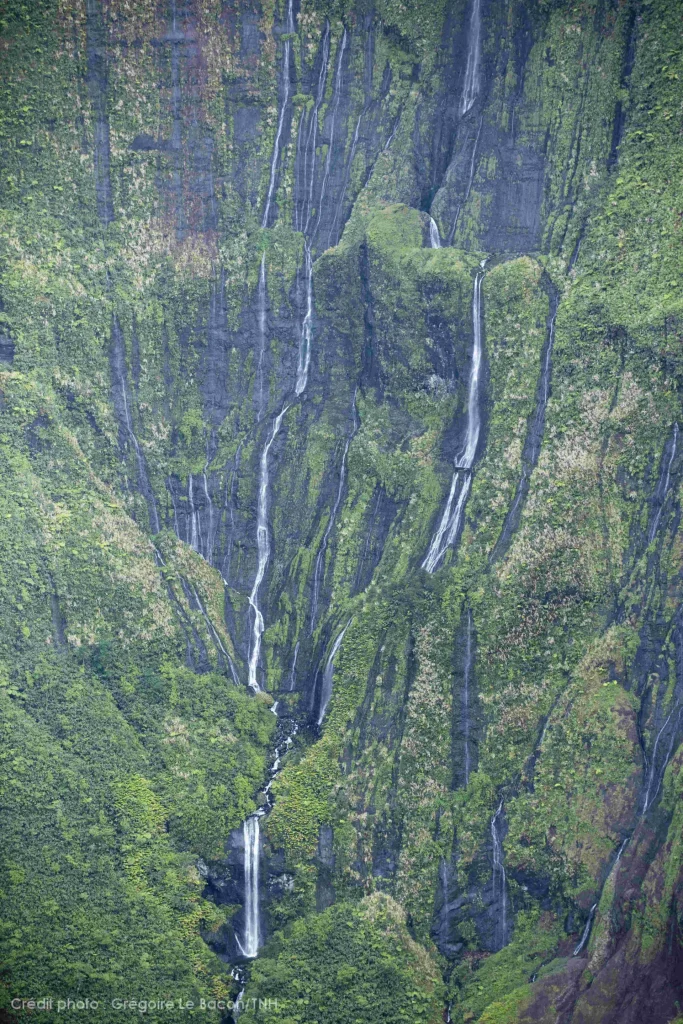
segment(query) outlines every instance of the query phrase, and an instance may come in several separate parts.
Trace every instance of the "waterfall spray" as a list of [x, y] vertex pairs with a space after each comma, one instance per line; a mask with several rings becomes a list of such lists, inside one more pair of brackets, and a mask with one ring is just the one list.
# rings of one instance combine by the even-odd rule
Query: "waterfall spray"
[[430, 248], [437, 249], [441, 248], [440, 236], [438, 227], [434, 219], [430, 215], [429, 219], [430, 225]]

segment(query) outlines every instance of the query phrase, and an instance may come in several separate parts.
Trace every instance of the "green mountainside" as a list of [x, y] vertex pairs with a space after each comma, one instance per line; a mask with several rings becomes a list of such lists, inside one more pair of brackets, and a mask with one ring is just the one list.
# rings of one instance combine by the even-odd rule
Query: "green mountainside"
[[[63, 1018], [234, 1021], [276, 1024], [680, 1024], [683, 1019], [683, 446], [683, 5], [677, 0], [16, 0], [1, 0], [0, 34], [0, 1021]], [[57, 1010], [68, 999], [97, 1007]], [[53, 998], [47, 1011], [23, 1003]]]

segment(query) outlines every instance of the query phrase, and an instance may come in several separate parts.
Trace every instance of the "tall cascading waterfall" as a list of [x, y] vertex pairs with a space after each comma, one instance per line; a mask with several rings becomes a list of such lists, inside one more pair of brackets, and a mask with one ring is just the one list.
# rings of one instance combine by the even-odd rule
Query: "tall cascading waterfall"
[[678, 422], [674, 423], [668, 454], [663, 454], [660, 476], [653, 500], [653, 505], [655, 512], [649, 527], [647, 536], [648, 544], [652, 543], [656, 534], [665, 502], [670, 488], [672, 463], [676, 457], [679, 434]]
[[327, 524], [316, 560], [314, 571], [311, 613], [310, 633], [312, 634], [315, 627], [318, 605], [320, 588], [324, 566], [324, 561], [329, 538], [333, 529], [342, 498], [346, 474], [346, 460], [351, 443], [358, 430], [358, 423], [356, 405], [356, 393], [355, 391], [352, 406], [353, 424], [351, 432], [346, 440], [341, 462], [339, 482], [335, 501]]
[[470, 736], [470, 686], [473, 663], [472, 634], [472, 611], [468, 608], [465, 657], [463, 697], [464, 737], [464, 773], [465, 787], [469, 782], [471, 767]]
[[555, 325], [559, 303], [559, 295], [553, 289], [549, 314], [547, 336], [541, 361], [541, 369], [537, 391], [535, 410], [528, 426], [527, 434], [521, 456], [521, 472], [514, 497], [491, 555], [490, 562], [495, 561], [505, 553], [515, 530], [518, 526], [522, 507], [529, 490], [531, 475], [537, 464], [540, 454], [544, 434], [546, 411], [550, 395], [552, 371], [552, 357], [555, 335]]
[[474, 0], [470, 17], [468, 40], [468, 50], [463, 91], [461, 102], [461, 115], [466, 114], [472, 107], [479, 93], [479, 73], [481, 54], [481, 0]]
[[506, 878], [501, 830], [501, 818], [503, 807], [502, 799], [492, 818], [490, 828], [492, 838], [493, 858], [492, 891], [494, 907], [499, 898], [501, 905], [500, 919], [495, 922], [495, 942], [498, 949], [503, 948], [507, 942], [507, 901]]
[[[319, 212], [315, 230], [309, 234], [315, 177], [315, 146], [318, 110], [323, 99], [329, 56], [329, 25], [326, 25], [323, 47], [323, 58], [310, 137], [312, 145], [308, 197], [303, 208], [295, 204], [295, 225], [304, 232], [305, 244], [306, 313], [302, 327], [295, 393], [299, 397], [306, 388], [309, 368], [313, 310], [312, 287], [313, 265], [311, 246], [312, 236], [317, 231], [329, 173], [335, 122], [341, 86], [341, 70], [347, 35], [345, 30], [341, 41], [335, 84], [329, 146], [319, 203]], [[248, 684], [254, 692], [259, 692], [258, 671], [264, 620], [259, 604], [259, 593], [271, 554], [268, 524], [269, 452], [279, 432], [289, 405], [285, 404], [274, 420], [261, 455], [257, 509], [257, 535], [258, 567], [249, 600], [253, 621], [249, 654]], [[257, 955], [261, 942], [259, 891], [260, 819], [272, 805], [271, 785], [280, 767], [281, 749], [276, 748], [271, 777], [263, 792], [266, 799], [266, 807], [243, 823], [245, 904], [243, 937], [237, 942], [244, 956], [251, 959]], [[275, 186], [281, 141], [290, 87], [291, 42], [289, 38], [285, 41], [283, 66], [284, 81], [282, 106], [279, 115], [268, 190], [262, 223], [263, 228], [267, 228]], [[263, 353], [266, 340], [266, 274], [264, 253], [259, 278], [259, 331]], [[330, 694], [334, 658], [342, 641], [344, 630], [335, 643], [324, 677], [329, 676]], [[292, 0], [288, 0], [287, 33], [294, 33]], [[304, 151], [304, 167], [309, 168], [308, 142]], [[287, 749], [293, 740], [291, 735], [284, 743]], [[296, 663], [297, 645], [292, 670], [293, 675]], [[258, 379], [262, 382], [262, 362]], [[261, 404], [259, 419], [264, 409]]]
[[486, 260], [480, 263], [481, 269], [475, 277], [473, 293], [473, 347], [469, 386], [467, 425], [464, 448], [456, 462], [448, 499], [438, 527], [433, 537], [422, 567], [431, 574], [435, 572], [448, 549], [456, 540], [461, 526], [465, 505], [471, 489], [472, 479], [472, 469], [480, 433], [479, 391], [482, 362], [481, 288]]
[[441, 241], [438, 227], [434, 219], [430, 216], [429, 220], [430, 222], [430, 248], [437, 249], [441, 248]]
[[244, 927], [242, 940], [237, 940], [239, 949], [244, 957], [251, 959], [257, 956], [261, 944], [259, 900], [260, 836], [259, 813], [247, 817], [243, 824], [245, 901], [244, 908]]
[[316, 725], [321, 725], [330, 702], [332, 695], [333, 687], [334, 662], [345, 635], [353, 619], [349, 619], [346, 625], [340, 632], [335, 640], [324, 670], [322, 684], [319, 709]]
[[248, 685], [256, 692], [260, 691], [257, 675], [260, 654], [261, 640], [264, 629], [264, 621], [258, 602], [259, 592], [270, 556], [270, 540], [268, 526], [268, 492], [269, 480], [268, 455], [278, 433], [289, 406], [284, 406], [273, 422], [269, 436], [261, 456], [259, 490], [257, 506], [257, 538], [258, 564], [256, 576], [249, 598], [249, 602], [253, 616], [253, 623], [248, 666]]
[[[244, 893], [243, 926], [241, 938], [236, 935], [236, 942], [242, 956], [250, 960], [257, 956], [263, 940], [260, 912], [260, 870], [261, 842], [260, 821], [273, 807], [272, 786], [282, 767], [282, 758], [292, 744], [298, 728], [295, 724], [292, 730], [275, 748], [269, 774], [269, 779], [262, 791], [263, 805], [243, 822], [242, 835], [244, 851]], [[277, 703], [271, 708], [277, 717]]]

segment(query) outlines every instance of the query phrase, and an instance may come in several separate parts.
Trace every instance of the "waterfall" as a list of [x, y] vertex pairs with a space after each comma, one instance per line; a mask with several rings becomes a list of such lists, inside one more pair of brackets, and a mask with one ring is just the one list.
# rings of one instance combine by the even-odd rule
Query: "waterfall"
[[[295, 229], [306, 233], [309, 226], [312, 207], [315, 178], [316, 154], [319, 110], [323, 102], [329, 64], [330, 48], [330, 21], [326, 21], [322, 44], [322, 58], [317, 90], [313, 108], [310, 115], [308, 123], [309, 127], [303, 152], [303, 186], [301, 190], [303, 194], [301, 210], [295, 209]], [[303, 125], [299, 126], [299, 140], [303, 137]]]
[[[470, 373], [467, 424], [464, 449], [457, 458], [448, 499], [440, 522], [422, 566], [430, 575], [436, 571], [448, 547], [452, 545], [458, 536], [466, 503], [472, 485], [472, 469], [480, 432], [479, 391], [482, 357], [481, 289], [486, 259], [480, 263], [481, 269], [475, 277], [473, 296], [473, 343], [472, 364]], [[465, 474], [454, 508], [454, 503], [461, 472]]]
[[350, 618], [346, 625], [341, 631], [335, 640], [324, 670], [319, 712], [316, 725], [320, 726], [323, 720], [332, 695], [334, 666], [334, 661], [338, 652], [346, 632], [352, 620]]
[[476, 157], [479, 140], [483, 124], [483, 114], [479, 121], [478, 129], [473, 144], [467, 187], [462, 201], [458, 205], [453, 223], [449, 235], [448, 242], [450, 246], [453, 242], [460, 213], [467, 203], [472, 187], [476, 164]]
[[296, 674], [296, 668], [300, 644], [300, 641], [296, 641], [289, 677], [289, 691], [291, 692], [295, 690]]
[[471, 674], [473, 665], [472, 650], [472, 613], [470, 608], [468, 611], [465, 660], [464, 671], [464, 751], [465, 787], [469, 782], [471, 763], [470, 748], [469, 691]]
[[[302, 324], [295, 390], [297, 397], [303, 393], [307, 385], [310, 364], [313, 317], [313, 272], [312, 241], [321, 223], [324, 199], [329, 178], [335, 132], [335, 125], [342, 85], [342, 63], [348, 37], [346, 27], [343, 31], [336, 68], [331, 113], [330, 134], [318, 206], [318, 213], [314, 228], [309, 232], [314, 190], [318, 111], [323, 99], [329, 58], [329, 24], [326, 24], [323, 46], [322, 63], [315, 102], [311, 117], [311, 125], [304, 153], [304, 194], [308, 180], [308, 194], [304, 199], [304, 207], [299, 215], [295, 213], [295, 218], [304, 233], [305, 316]], [[309, 148], [311, 152], [310, 180], [308, 176]]]
[[238, 945], [243, 956], [250, 959], [256, 957], [261, 944], [259, 913], [259, 885], [260, 831], [259, 816], [258, 812], [246, 819], [243, 824], [244, 852], [244, 880], [245, 886], [244, 929], [242, 941], [238, 940]]
[[147, 504], [151, 530], [156, 534], [161, 530], [154, 494], [149, 478], [146, 461], [135, 432], [131, 414], [127, 380], [125, 348], [122, 332], [118, 319], [115, 315], [112, 324], [112, 340], [111, 363], [114, 405], [134, 450], [138, 469], [138, 478], [140, 490]]
[[346, 473], [346, 461], [350, 445], [358, 430], [358, 424], [356, 408], [356, 392], [354, 392], [352, 407], [353, 419], [352, 431], [347, 438], [343, 452], [341, 463], [339, 482], [335, 500], [330, 517], [327, 524], [316, 560], [314, 572], [310, 631], [312, 635], [315, 626], [324, 561], [329, 537], [334, 526], [337, 514], [341, 503]]
[[479, 92], [479, 68], [481, 52], [481, 21], [480, 12], [481, 0], [473, 0], [469, 29], [468, 51], [461, 107], [461, 115], [466, 114], [472, 107]]
[[660, 477], [654, 497], [654, 504], [656, 511], [648, 532], [648, 544], [652, 543], [656, 534], [665, 501], [667, 497], [670, 485], [670, 475], [673, 462], [676, 455], [679, 430], [678, 423], [674, 423], [673, 431], [669, 449], [668, 459], [663, 455]]
[[506, 551], [513, 533], [518, 528], [522, 505], [528, 493], [531, 475], [537, 464], [541, 449], [544, 433], [546, 411], [550, 393], [552, 369], [552, 357], [555, 334], [555, 324], [559, 303], [557, 292], [553, 290], [548, 321], [548, 332], [541, 362], [541, 369], [537, 391], [536, 404], [533, 416], [530, 420], [521, 458], [521, 472], [514, 497], [491, 555], [491, 563], [501, 557]]
[[[662, 783], [665, 771], [671, 757], [678, 730], [683, 712], [683, 706], [677, 704], [670, 712], [657, 734], [650, 759], [650, 766], [647, 776], [647, 783], [643, 803], [642, 817], [645, 814], [656, 798]], [[673, 721], [667, 750], [663, 758], [658, 756], [660, 741]]]
[[430, 215], [429, 219], [430, 225], [430, 248], [437, 249], [441, 248], [440, 236], [438, 227], [434, 219]]
[[257, 293], [259, 340], [259, 347], [256, 376], [256, 389], [257, 423], [262, 418], [264, 410], [264, 390], [263, 367], [267, 338], [267, 316], [266, 255], [264, 251], [261, 260]]
[[361, 124], [366, 108], [364, 107], [359, 116], [354, 133], [351, 147], [345, 170], [343, 183], [337, 208], [330, 233], [330, 239], [331, 243], [337, 237], [336, 232], [338, 224], [342, 215], [344, 202], [357, 146]]
[[260, 477], [257, 510], [257, 534], [258, 566], [255, 580], [248, 600], [253, 613], [253, 625], [249, 661], [248, 685], [255, 691], [260, 691], [257, 674], [264, 623], [263, 617], [258, 604], [259, 590], [265, 574], [270, 555], [270, 541], [268, 529], [268, 486], [269, 482], [268, 455], [271, 447], [278, 433], [289, 406], [285, 406], [273, 422], [270, 434], [262, 453], [260, 463]]
[[585, 946], [588, 941], [594, 917], [598, 905], [596, 902], [590, 909], [588, 918], [580, 941], [574, 950], [573, 956], [578, 956]]
[[326, 157], [318, 209], [318, 214], [315, 227], [312, 233], [313, 237], [320, 226], [323, 209], [323, 203], [330, 172], [331, 163], [334, 143], [336, 118], [341, 93], [342, 75], [342, 62], [347, 43], [348, 35], [345, 27], [339, 49], [334, 85], [333, 96], [331, 111], [330, 135]]
[[[284, 123], [291, 89], [290, 75], [292, 43], [291, 38], [287, 38], [284, 45], [283, 76], [283, 96], [278, 121], [271, 163], [269, 184], [262, 222], [262, 228], [267, 228], [272, 200], [275, 188], [281, 142], [284, 127]], [[295, 32], [293, 17], [293, 0], [288, 0], [286, 27], [286, 32], [289, 36]]]
[[209, 492], [207, 476], [208, 458], [202, 474], [204, 490], [208, 511], [208, 530], [206, 544], [206, 559], [209, 565], [212, 565], [213, 533], [213, 522], [214, 514], [213, 503]]
[[197, 553], [201, 554], [201, 525], [194, 501], [194, 487], [193, 474], [190, 473], [188, 479], [188, 501], [190, 520], [188, 527], [188, 540], [190, 545]]
[[[243, 957], [251, 959], [256, 957], [261, 946], [259, 874], [261, 845], [260, 836], [260, 819], [268, 814], [274, 803], [271, 788], [282, 767], [282, 758], [291, 747], [297, 732], [297, 726], [295, 723], [291, 732], [275, 747], [268, 782], [262, 791], [264, 802], [262, 807], [244, 821], [242, 828], [244, 851], [244, 889], [245, 897], [242, 938], [236, 937], [237, 945]], [[277, 716], [277, 701], [270, 710]]]
[[313, 261], [309, 242], [305, 240], [305, 271], [306, 293], [306, 311], [302, 327], [297, 372], [297, 377], [295, 391], [297, 396], [301, 395], [306, 388], [310, 363], [313, 313], [313, 284], [312, 280], [313, 274]]
[[[491, 821], [491, 832], [493, 847], [493, 870], [492, 881], [493, 903], [495, 908], [496, 899], [499, 895], [501, 902], [501, 913], [500, 922], [496, 921], [495, 934], [495, 940], [499, 950], [507, 944], [507, 908], [506, 877], [504, 865], [504, 855], [500, 830], [500, 818], [503, 807], [502, 799]], [[501, 943], [498, 945], [499, 934]]]
[[224, 583], [228, 585], [229, 581], [233, 540], [235, 529], [234, 512], [235, 514], [235, 487], [241, 459], [241, 450], [244, 443], [242, 439], [239, 444], [235, 454], [234, 463], [230, 478], [229, 484], [226, 489], [226, 504], [229, 509], [230, 521], [230, 531], [226, 553], [223, 562], [222, 574]]

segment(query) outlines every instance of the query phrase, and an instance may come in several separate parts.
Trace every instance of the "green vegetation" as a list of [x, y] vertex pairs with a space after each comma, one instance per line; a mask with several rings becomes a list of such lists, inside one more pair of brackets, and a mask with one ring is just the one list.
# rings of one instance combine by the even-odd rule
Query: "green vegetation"
[[[401, 908], [388, 895], [375, 894], [356, 904], [339, 903], [324, 912], [300, 919], [272, 938], [253, 969], [246, 1010], [242, 1016], [245, 1022], [282, 1020], [290, 1024], [366, 1024], [380, 1019], [395, 1024], [407, 1020], [428, 1024], [437, 1024], [442, 1018], [443, 998], [442, 983], [437, 965], [409, 935]], [[252, 1009], [248, 1003], [251, 999], [258, 1000]]]

